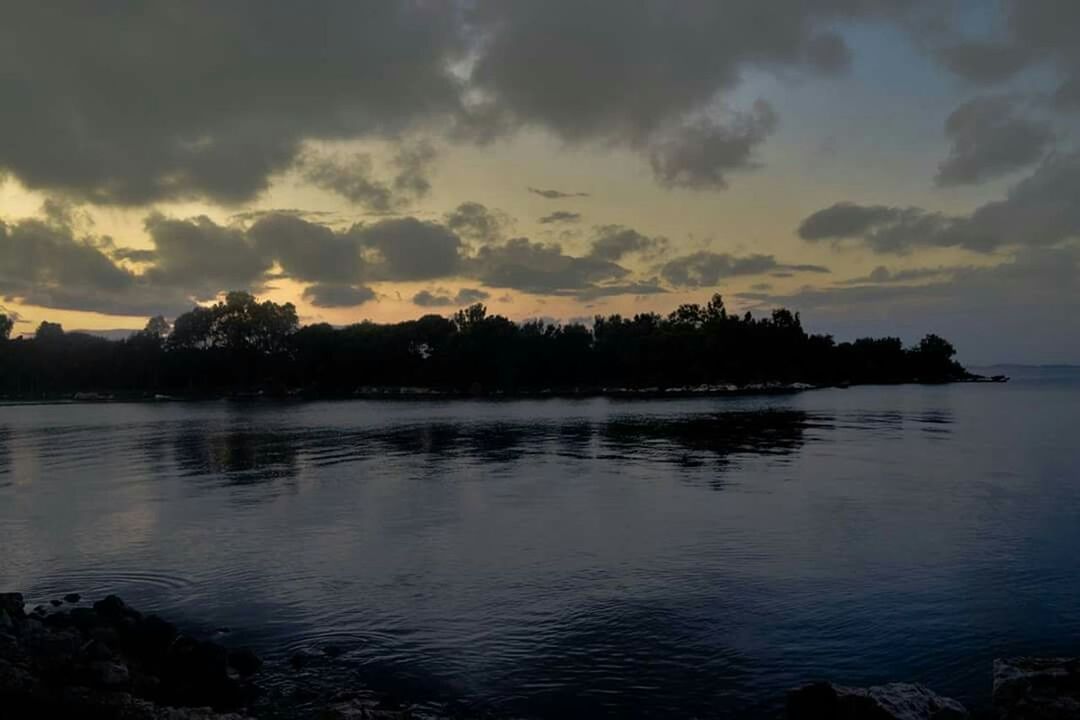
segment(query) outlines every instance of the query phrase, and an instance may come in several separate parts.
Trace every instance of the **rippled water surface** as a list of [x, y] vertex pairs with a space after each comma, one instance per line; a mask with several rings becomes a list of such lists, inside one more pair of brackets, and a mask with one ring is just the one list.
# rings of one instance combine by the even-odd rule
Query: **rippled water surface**
[[1007, 385], [867, 387], [766, 398], [622, 401], [231, 403], [0, 406], [0, 589], [20, 589], [38, 600], [73, 590], [92, 596], [110, 591], [196, 628], [232, 627], [231, 641], [254, 644], [271, 658], [335, 647], [334, 673], [385, 693], [506, 717], [773, 717], [786, 687], [820, 675], [850, 684], [910, 678], [978, 705], [988, 697], [991, 657], [1014, 653], [1080, 653], [1080, 375], [1063, 371], [1028, 374]]

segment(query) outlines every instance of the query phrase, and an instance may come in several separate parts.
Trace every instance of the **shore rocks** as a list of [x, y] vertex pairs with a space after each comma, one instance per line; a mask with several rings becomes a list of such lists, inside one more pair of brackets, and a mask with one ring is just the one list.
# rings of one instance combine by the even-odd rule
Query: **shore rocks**
[[1004, 659], [995, 659], [993, 667], [993, 705], [999, 720], [1061, 720], [1080, 718], [1080, 658], [1053, 658], [1019, 657]]
[[[233, 649], [184, 635], [175, 626], [155, 616], [144, 616], [115, 596], [109, 596], [88, 607], [82, 605], [25, 615], [23, 597], [16, 593], [0, 594], [0, 705], [6, 717], [82, 717], [128, 719], [157, 719], [219, 718], [215, 713], [240, 709], [252, 700], [256, 689], [246, 681], [261, 668], [261, 661], [251, 650]], [[64, 599], [73, 604], [80, 602], [73, 593]]]
[[789, 720], [963, 720], [969, 717], [967, 710], [955, 700], [941, 697], [921, 685], [906, 683], [894, 683], [866, 688], [850, 688], [823, 682], [809, 685], [789, 692], [787, 700], [787, 716]]

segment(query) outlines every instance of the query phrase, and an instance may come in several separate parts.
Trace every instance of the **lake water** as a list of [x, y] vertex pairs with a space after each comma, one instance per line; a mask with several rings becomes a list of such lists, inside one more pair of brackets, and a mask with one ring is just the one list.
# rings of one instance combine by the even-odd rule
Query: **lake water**
[[774, 717], [786, 688], [820, 676], [851, 684], [914, 679], [978, 707], [989, 699], [991, 658], [1015, 653], [1080, 653], [1080, 375], [1067, 370], [1026, 373], [1006, 385], [863, 387], [784, 396], [658, 401], [567, 400], [480, 402], [195, 403], [0, 406], [0, 589], [20, 589], [39, 601], [73, 590], [95, 597], [109, 591], [195, 628], [230, 627], [227, 642], [252, 644], [271, 658], [270, 685], [284, 658], [297, 651], [341, 650], [321, 668], [339, 684], [362, 684], [380, 693], [498, 717]]

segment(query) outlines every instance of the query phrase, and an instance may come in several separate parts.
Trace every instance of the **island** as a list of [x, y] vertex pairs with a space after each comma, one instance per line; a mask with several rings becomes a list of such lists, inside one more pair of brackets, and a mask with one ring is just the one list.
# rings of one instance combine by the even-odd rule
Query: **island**
[[239, 290], [210, 306], [197, 306], [170, 322], [159, 315], [125, 339], [112, 340], [81, 332], [66, 332], [56, 323], [42, 322], [33, 336], [11, 339], [12, 320], [0, 314], [0, 396], [9, 400], [70, 399], [85, 400], [222, 397], [368, 397], [607, 395], [639, 396], [794, 391], [818, 387], [865, 384], [930, 383], [989, 380], [969, 373], [956, 360], [953, 344], [932, 333], [910, 348], [893, 336], [837, 343], [831, 335], [807, 333], [798, 313], [780, 307], [761, 317], [728, 313], [719, 293], [703, 304], [683, 304], [665, 317], [655, 313], [596, 316], [591, 326], [576, 322], [563, 324], [534, 320], [517, 323], [474, 304], [449, 317], [431, 314], [406, 322], [379, 324], [367, 321], [339, 328], [323, 323], [300, 327], [295, 306], [259, 299]]

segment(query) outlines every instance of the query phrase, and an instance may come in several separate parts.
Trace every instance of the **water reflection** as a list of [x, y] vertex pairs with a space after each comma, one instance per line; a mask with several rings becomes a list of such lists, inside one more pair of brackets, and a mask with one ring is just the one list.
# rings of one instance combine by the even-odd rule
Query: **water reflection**
[[11, 459], [11, 431], [6, 427], [0, 426], [0, 487], [6, 487], [14, 484], [14, 480], [10, 473]]

